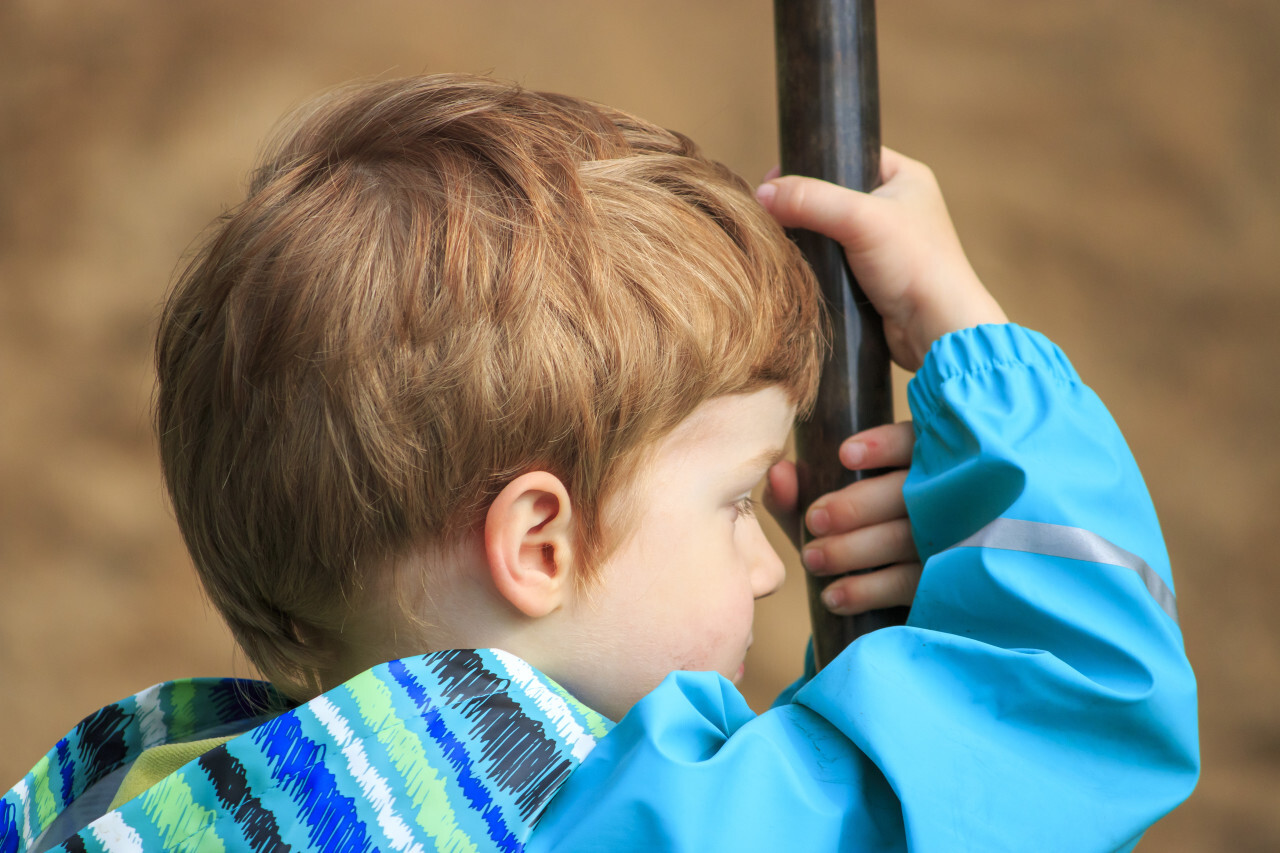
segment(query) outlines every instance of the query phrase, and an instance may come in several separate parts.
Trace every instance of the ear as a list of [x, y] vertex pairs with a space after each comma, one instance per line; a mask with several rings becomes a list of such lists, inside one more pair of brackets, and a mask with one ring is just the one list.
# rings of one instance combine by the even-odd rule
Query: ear
[[548, 615], [566, 601], [572, 586], [574, 528], [571, 505], [567, 491], [559, 478], [547, 472], [537, 471], [521, 475], [505, 487], [494, 500], [487, 513], [484, 532], [485, 551], [491, 577], [499, 593], [526, 616], [537, 618]]

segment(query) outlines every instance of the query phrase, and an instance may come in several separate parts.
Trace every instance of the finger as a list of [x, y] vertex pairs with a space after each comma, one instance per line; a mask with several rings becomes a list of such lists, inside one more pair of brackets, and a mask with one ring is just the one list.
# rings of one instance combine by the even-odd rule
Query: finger
[[766, 474], [763, 501], [765, 507], [794, 546], [799, 547], [800, 523], [798, 509], [798, 480], [794, 463], [783, 460], [772, 466]]
[[927, 164], [909, 157], [893, 149], [882, 146], [880, 168], [881, 186], [887, 185], [893, 182], [895, 178], [911, 180], [924, 178], [933, 174], [931, 169]]
[[907, 512], [902, 488], [907, 476], [907, 471], [897, 470], [886, 474], [861, 480], [818, 499], [806, 512], [806, 526], [814, 536], [822, 537], [846, 533], [895, 520], [906, 520]]
[[815, 539], [805, 545], [801, 555], [802, 562], [811, 573], [820, 576], [842, 574], [846, 572], [874, 568], [895, 563], [915, 561], [919, 559], [908, 519], [902, 518], [840, 534]]
[[822, 593], [822, 600], [831, 612], [840, 615], [853, 615], [896, 606], [909, 606], [914, 599], [922, 572], [921, 563], [897, 564], [873, 571], [837, 579], [827, 586]]
[[762, 183], [775, 179], [781, 175], [781, 169], [780, 165], [774, 165], [765, 175], [762, 179]]
[[784, 460], [773, 465], [767, 473], [763, 499], [766, 509], [776, 516], [794, 514], [797, 507], [798, 493], [798, 479], [794, 463]]
[[839, 453], [841, 463], [850, 470], [889, 468], [904, 468], [910, 466], [915, 437], [913, 422], [906, 421], [876, 427], [851, 436], [842, 443]]
[[857, 249], [867, 228], [875, 226], [869, 218], [874, 207], [882, 201], [865, 194], [817, 179], [798, 176], [783, 176], [764, 183], [756, 190], [759, 200], [781, 225], [815, 231], [838, 241], [847, 249]]
[[881, 146], [880, 177], [882, 184], [890, 182], [907, 164], [915, 162], [897, 151], [886, 146]]

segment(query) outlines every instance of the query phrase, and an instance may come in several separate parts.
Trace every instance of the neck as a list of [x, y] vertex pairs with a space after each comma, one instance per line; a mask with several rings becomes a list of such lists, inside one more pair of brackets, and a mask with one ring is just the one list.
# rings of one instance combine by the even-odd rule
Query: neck
[[322, 689], [328, 690], [383, 662], [448, 649], [500, 648], [538, 665], [540, 638], [546, 627], [520, 613], [496, 592], [489, 579], [483, 547], [476, 536], [476, 542], [467, 541], [449, 548], [426, 548], [369, 573], [370, 578], [355, 607], [331, 638], [336, 647], [333, 665], [319, 677]]

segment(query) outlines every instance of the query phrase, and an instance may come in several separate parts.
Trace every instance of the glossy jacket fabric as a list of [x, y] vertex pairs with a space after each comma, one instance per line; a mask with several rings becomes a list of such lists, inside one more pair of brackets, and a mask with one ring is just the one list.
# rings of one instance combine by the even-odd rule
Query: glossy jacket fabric
[[730, 683], [713, 673], [673, 673], [613, 728], [518, 659], [501, 652], [446, 652], [385, 664], [284, 715], [271, 717], [272, 694], [263, 685], [180, 682], [87, 719], [0, 803], [0, 853], [35, 850], [45, 828], [78, 828], [102, 810], [89, 780], [101, 778], [104, 790], [144, 745], [249, 730], [83, 830], [62, 849], [585, 850], [1126, 850], [1144, 829], [1188, 795], [1198, 774], [1195, 684], [1182, 647], [1167, 557], [1142, 479], [1115, 425], [1057, 348], [1041, 336], [1012, 325], [953, 333], [937, 343], [909, 389], [918, 440], [905, 492], [925, 571], [907, 627], [885, 629], [857, 641], [819, 674], [808, 673], [767, 712], [756, 717]]
[[678, 673], [641, 701], [571, 776], [542, 818], [528, 850], [1128, 851], [1147, 827], [1190, 794], [1199, 772], [1195, 685], [1177, 624], [1170, 567], [1153, 507], [1129, 450], [1110, 416], [1057, 348], [1042, 336], [1015, 326], [991, 326], [954, 333], [937, 342], [908, 390], [918, 439], [904, 492], [925, 571], [907, 624], [861, 637], [820, 673], [794, 686], [772, 710], [755, 717], [727, 681], [710, 674]]

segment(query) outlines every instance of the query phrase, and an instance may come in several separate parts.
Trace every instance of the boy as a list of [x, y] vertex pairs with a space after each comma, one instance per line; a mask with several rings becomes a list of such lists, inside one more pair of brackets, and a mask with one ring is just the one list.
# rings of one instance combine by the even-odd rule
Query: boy
[[[213, 680], [164, 684], [90, 716], [2, 801], [0, 850], [75, 849], [802, 849], [1125, 849], [1191, 790], [1197, 771], [1194, 686], [1177, 627], [1167, 559], [1143, 484], [1113, 423], [1053, 344], [1006, 321], [968, 265], [927, 169], [886, 151], [883, 188], [870, 197], [793, 176], [766, 182], [758, 196], [682, 138], [610, 109], [470, 78], [436, 76], [347, 90], [312, 108], [265, 160], [243, 205], [228, 214], [177, 284], [160, 323], [157, 414], [164, 470], [180, 525], [208, 593], [271, 685]], [[808, 567], [824, 573], [896, 562], [900, 594], [877, 589], [885, 575], [841, 580], [839, 609], [909, 598], [915, 547], [926, 562], [909, 625], [864, 637], [756, 718], [732, 687], [751, 639], [751, 604], [782, 582], [781, 566], [752, 516], [751, 488], [767, 471], [778, 508], [794, 505], [794, 472], [777, 462], [792, 419], [813, 398], [823, 327], [815, 284], [777, 223], [820, 230], [842, 242], [903, 366], [920, 371], [910, 390], [918, 440], [897, 426], [853, 438], [843, 456], [850, 467], [913, 463], [904, 487], [885, 477], [821, 499], [809, 512]], [[904, 494], [915, 544], [901, 537]]]

